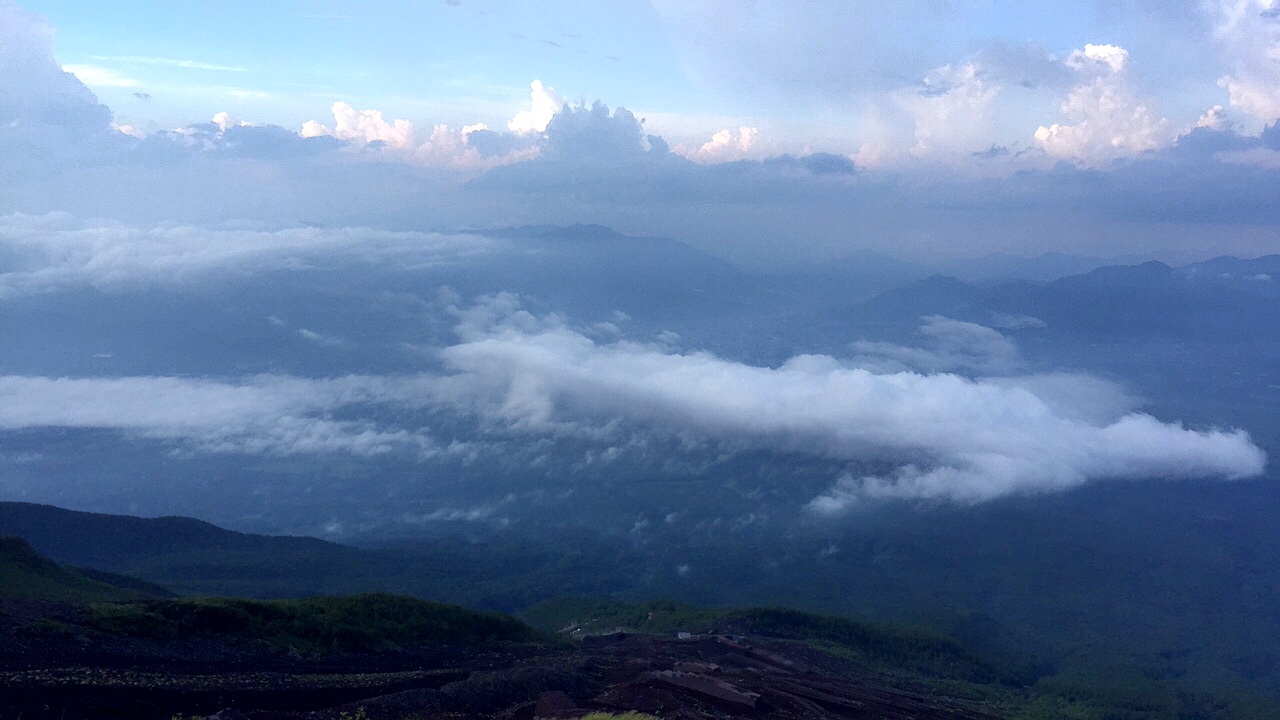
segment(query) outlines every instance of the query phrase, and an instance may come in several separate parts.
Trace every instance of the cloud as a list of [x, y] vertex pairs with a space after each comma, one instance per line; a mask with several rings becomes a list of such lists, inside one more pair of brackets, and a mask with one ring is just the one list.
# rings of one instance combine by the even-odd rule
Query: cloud
[[415, 128], [409, 120], [397, 119], [390, 122], [384, 120], [381, 111], [372, 109], [359, 111], [344, 101], [337, 101], [330, 107], [334, 117], [334, 124], [332, 128], [313, 120], [305, 123], [300, 133], [304, 137], [332, 136], [342, 140], [354, 141], [366, 144], [373, 143], [382, 143], [394, 149], [408, 149], [414, 145]]
[[1049, 155], [1076, 161], [1084, 165], [1096, 165], [1172, 144], [1178, 134], [1168, 120], [1158, 116], [1148, 100], [1139, 99], [1128, 81], [1129, 52], [1119, 46], [1087, 44], [1083, 49], [1073, 51], [1065, 63], [1083, 80], [1068, 93], [1060, 109], [1072, 124], [1055, 123], [1037, 128], [1034, 138]]
[[993, 329], [980, 325], [939, 316], [924, 317], [919, 333], [926, 343], [926, 347], [910, 347], [884, 342], [861, 341], [854, 343], [855, 361], [860, 367], [891, 372], [906, 370], [915, 370], [924, 372], [971, 371], [983, 374], [1006, 374], [1017, 370], [1022, 363], [1017, 347], [1013, 341]]
[[693, 151], [681, 153], [695, 162], [716, 163], [745, 159], [758, 142], [760, 132], [758, 128], [750, 127], [740, 127], [736, 134], [728, 129], [721, 130], [714, 134], [711, 139]]
[[[519, 135], [508, 141], [510, 134], [491, 133], [483, 124], [465, 126], [460, 129], [454, 129], [445, 124], [437, 124], [428, 139], [414, 150], [414, 159], [423, 164], [466, 171], [476, 171], [513, 163], [535, 157], [539, 150], [538, 144], [521, 142]], [[474, 143], [472, 139], [482, 133], [487, 141], [493, 136], [499, 137], [496, 141]]]
[[128, 55], [130, 56], [93, 56], [92, 60], [113, 62], [134, 65], [148, 65], [207, 71], [244, 73], [249, 71], [243, 67], [223, 65], [184, 59]]
[[958, 66], [946, 65], [932, 70], [925, 78], [921, 87], [909, 92], [898, 92], [897, 101], [913, 117], [915, 143], [912, 154], [923, 155], [942, 151], [969, 153], [990, 143], [989, 130], [994, 101], [1001, 91], [1001, 87], [983, 76], [977, 65], [971, 62]]
[[365, 419], [335, 420], [328, 415], [333, 410], [355, 404], [380, 401], [390, 393], [402, 391], [397, 380], [362, 376], [320, 380], [261, 375], [240, 382], [162, 377], [90, 378], [60, 378], [0, 376], [0, 431], [50, 427], [107, 429], [151, 439], [182, 442], [195, 450], [220, 453], [289, 454], [342, 452], [370, 456], [402, 451], [426, 457], [437, 452], [434, 442], [422, 431], [384, 427]]
[[1055, 91], [1065, 90], [1075, 83], [1073, 70], [1043, 47], [1032, 43], [1012, 43], [996, 41], [987, 43], [973, 54], [971, 62], [988, 79], [1003, 86], [1018, 87], [1030, 90], [1043, 88]]
[[661, 156], [669, 151], [664, 140], [656, 136], [646, 134], [640, 121], [624, 107], [618, 107], [611, 112], [607, 105], [598, 101], [590, 105], [567, 105], [551, 118], [546, 127], [546, 141], [541, 156], [551, 160], [588, 161], [617, 161], [634, 160], [652, 152]]
[[0, 135], [16, 131], [38, 131], [42, 128], [55, 127], [79, 134], [106, 131], [111, 121], [110, 111], [98, 103], [96, 98], [75, 75], [64, 71], [53, 57], [53, 29], [41, 18], [20, 8], [10, 0], [0, 0]]
[[500, 241], [471, 235], [384, 231], [359, 228], [293, 228], [278, 230], [229, 229], [219, 230], [186, 226], [132, 227], [117, 223], [89, 224], [58, 214], [45, 216], [0, 215], [0, 256], [8, 260], [0, 271], [0, 300], [7, 296], [55, 291], [74, 287], [127, 288], [143, 283], [157, 285], [178, 284], [215, 273], [248, 274], [322, 266], [374, 265], [392, 268], [411, 269], [448, 263], [496, 249]]
[[63, 70], [73, 74], [86, 85], [91, 86], [116, 87], [127, 88], [137, 87], [140, 83], [135, 79], [128, 77], [117, 71], [107, 68], [89, 65], [71, 64], [62, 65]]
[[552, 117], [566, 105], [565, 100], [558, 95], [552, 87], [544, 87], [540, 80], [534, 79], [531, 84], [531, 108], [517, 113], [508, 123], [508, 130], [515, 133], [540, 133], [545, 131]]
[[[313, 120], [307, 121], [298, 134], [305, 138], [333, 137], [357, 147], [383, 151], [380, 155], [405, 162], [472, 172], [520, 161], [535, 156], [538, 151], [537, 138], [532, 142], [518, 134], [510, 135], [493, 133], [483, 124], [468, 125], [458, 129], [445, 124], [436, 124], [427, 138], [419, 143], [418, 132], [413, 123], [405, 119], [385, 120], [380, 110], [357, 111], [346, 102], [338, 101], [331, 107], [335, 120], [332, 128]], [[472, 134], [484, 138], [479, 146], [471, 145]]]
[[[539, 319], [514, 308], [511, 298], [498, 298], [495, 306], [483, 306], [460, 326], [461, 343], [442, 350], [441, 359], [456, 372], [440, 396], [483, 415], [529, 432], [565, 432], [584, 423], [605, 424], [622, 420], [655, 429], [847, 461], [883, 460], [900, 466], [890, 475], [844, 478], [810, 505], [815, 511], [833, 513], [865, 499], [893, 497], [978, 502], [1015, 493], [1060, 491], [1094, 480], [1129, 478], [1248, 477], [1262, 473], [1266, 458], [1242, 430], [1194, 430], [1098, 402], [1098, 381], [1061, 376], [1051, 378], [969, 378], [950, 373], [880, 372], [825, 356], [797, 356], [776, 368], [745, 365], [702, 352], [676, 353], [663, 346], [624, 341], [602, 344], [552, 318]], [[936, 320], [932, 325], [934, 334], [988, 347], [994, 338], [960, 322]]]
[[1280, 7], [1275, 0], [1206, 0], [1204, 4], [1210, 13], [1214, 24], [1214, 38], [1229, 62], [1230, 72], [1219, 79], [1218, 85], [1227, 91], [1231, 105], [1249, 114], [1262, 125], [1269, 125], [1280, 119]]
[[[1266, 458], [1242, 430], [1194, 430], [1133, 411], [1134, 401], [1110, 383], [1078, 374], [977, 376], [885, 370], [819, 355], [799, 355], [776, 367], [751, 366], [704, 352], [678, 352], [665, 343], [593, 339], [556, 316], [538, 317], [523, 310], [516, 298], [503, 294], [458, 312], [457, 343], [438, 351], [444, 373], [388, 376], [355, 375], [314, 379], [274, 375], [227, 379], [158, 377], [88, 378], [0, 377], [0, 431], [58, 427], [112, 430], [128, 436], [171, 442], [198, 452], [266, 454], [345, 453], [368, 456], [393, 453], [421, 460], [449, 453], [474, 454], [473, 442], [437, 443], [430, 430], [450, 416], [479, 419], [476, 432], [498, 434], [504, 444], [525, 437], [529, 449], [546, 437], [575, 437], [602, 450], [586, 456], [608, 461], [621, 438], [676, 438], [686, 453], [758, 450], [851, 464], [896, 467], [892, 472], [844, 476], [807, 504], [812, 511], [830, 514], [871, 499], [902, 498], [974, 503], [1012, 494], [1062, 491], [1094, 480], [1249, 477], [1262, 472]], [[971, 348], [999, 357], [1011, 352], [996, 333], [965, 323], [931, 317], [924, 327], [937, 346]]]
[[[902, 65], [879, 89], [877, 108], [904, 125], [858, 155], [859, 173], [844, 148], [802, 150], [763, 159], [758, 137], [718, 117], [708, 129], [726, 128], [708, 143], [680, 138], [710, 162], [701, 165], [675, 153], [632, 112], [599, 103], [552, 110], [551, 89], [534, 92], [541, 132], [448, 125], [418, 125], [388, 113], [339, 103], [332, 120], [308, 122], [301, 135], [270, 124], [208, 122], [138, 138], [140, 123], [112, 121], [83, 83], [56, 66], [48, 24], [5, 3], [1, 95], [32, 99], [0, 102], [0, 146], [10, 173], [0, 173], [0, 210], [116, 218], [141, 226], [246, 220], [276, 226], [309, 223], [405, 228], [590, 223], [609, 225], [635, 235], [672, 236], [737, 262], [760, 265], [824, 259], [847, 252], [855, 225], [858, 244], [867, 249], [929, 256], [1055, 250], [1103, 254], [1158, 251], [1174, 257], [1191, 248], [1252, 255], [1275, 247], [1274, 199], [1265, 192], [1275, 181], [1275, 157], [1234, 130], [1235, 108], [1218, 118], [1217, 152], [1204, 152], [1205, 132], [1173, 138], [1174, 131], [1134, 89], [1136, 71], [1098, 46], [1073, 53], [1075, 67], [1031, 45], [979, 44], [979, 50], [946, 48], [941, 62]], [[795, 6], [767, 1], [734, 15], [728, 2], [670, 10], [708, 30], [718, 22], [762, 30], [773, 15], [788, 23], [813, 23], [805, 32], [835, 43], [822, 8], [841, 18], [855, 13], [840, 2]], [[938, 22], [951, 16], [955, 3], [868, 4], [865, 17], [892, 16], [894, 23]], [[1046, 124], [1042, 147], [1026, 148], [1044, 112], [1019, 105], [1033, 94], [1037, 103], [1075, 97], [1081, 115]], [[842, 109], [829, 137], [856, 138], [861, 120]], [[1016, 127], [1008, 144], [979, 143], [992, 124]], [[894, 66], [881, 42], [855, 51]], [[771, 147], [793, 144], [783, 125], [769, 127]], [[1109, 164], [1109, 158], [1133, 156], [1142, 162]], [[1053, 158], [1071, 159], [1078, 167], [1054, 167]], [[874, 158], [899, 160], [868, 169]], [[6, 120], [16, 107], [23, 115], [15, 124]], [[754, 92], [777, 88], [761, 81]]]

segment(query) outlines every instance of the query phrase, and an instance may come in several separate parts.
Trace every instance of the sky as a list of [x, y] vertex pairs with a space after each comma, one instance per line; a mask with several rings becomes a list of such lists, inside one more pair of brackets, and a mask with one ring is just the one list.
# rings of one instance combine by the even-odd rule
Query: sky
[[[390, 2], [234, 2], [217, 5], [35, 0], [22, 4], [57, 28], [57, 59], [93, 88], [124, 124], [151, 129], [177, 127], [224, 111], [248, 121], [297, 128], [310, 119], [324, 120], [331, 103], [342, 101], [420, 125], [500, 124], [526, 103], [531, 80], [555, 87], [562, 99], [620, 104], [649, 118], [657, 132], [683, 142], [706, 141], [722, 129], [763, 126], [759, 152], [819, 150], [847, 153], [871, 144], [891, 153], [905, 136], [926, 136], [928, 121], [945, 121], [947, 112], [992, 110], [981, 128], [970, 128], [986, 145], [1034, 144], [1037, 128], [1073, 120], [1067, 105], [1073, 91], [1102, 79], [1128, 112], [1144, 106], [1153, 124], [1168, 120], [1170, 132], [1184, 131], [1217, 105], [1228, 118], [1255, 132], [1280, 115], [1275, 60], [1277, 28], [1274, 0], [1060, 2], [1032, 7], [1019, 2], [923, 0], [908, 2], [646, 2], [594, 3]], [[1087, 45], [1115, 48], [1109, 52], [1087, 57]], [[1157, 136], [1133, 144], [1168, 142]]]
[[908, 258], [1065, 253], [1188, 261], [1225, 253], [1256, 256], [1280, 245], [1270, 187], [1280, 166], [1280, 139], [1272, 128], [1280, 114], [1280, 9], [1274, 0], [1061, 2], [1034, 7], [996, 0], [677, 2], [585, 3], [391, 2], [170, 3], [0, 0], [0, 98], [8, 107], [3, 143], [11, 167], [30, 166], [0, 180], [0, 211], [104, 217], [135, 223], [241, 221], [442, 230], [524, 224], [593, 222], [632, 234], [674, 237], [744, 265], [819, 260], [869, 250]]
[[[1280, 0], [1079, 0], [1034, 5], [994, 0], [810, 0], [495, 3], [314, 1], [178, 3], [0, 0], [0, 310], [75, 307], [79, 318], [115, 301], [136, 311], [164, 293], [190, 298], [290, 276], [328, 288], [332, 267], [388, 283], [427, 283], [427, 269], [533, 264], [502, 227], [597, 224], [637, 238], [670, 238], [747, 269], [857, 268], [893, 256], [921, 264], [996, 254], [1030, 257], [1045, 253], [1187, 262], [1228, 254], [1252, 258], [1280, 250]], [[1012, 493], [1056, 490], [1107, 477], [1256, 477], [1266, 458], [1242, 429], [1190, 426], [1120, 403], [1124, 389], [1076, 372], [1049, 376], [1021, 365], [1015, 341], [995, 329], [942, 317], [921, 318], [918, 348], [868, 338], [839, 356], [802, 353], [773, 367], [629, 332], [627, 322], [570, 318], [561, 307], [526, 309], [511, 287], [487, 287], [481, 297], [373, 299], [445, 329], [429, 352], [440, 367], [405, 374], [328, 377], [167, 367], [58, 378], [39, 367], [0, 377], [0, 431], [92, 427], [220, 452], [450, 453], [455, 445], [424, 427], [348, 417], [368, 407], [452, 415], [519, 434], [599, 438], [640, 426], [844, 462], [880, 452], [897, 470], [833, 479], [810, 507], [831, 512], [865, 497], [941, 498], [972, 503]], [[254, 332], [283, 333], [310, 353], [347, 351], [361, 344], [317, 324], [290, 321], [290, 305], [252, 320]], [[97, 323], [51, 328], [74, 347]], [[114, 349], [94, 349], [95, 363], [109, 369]], [[673, 246], [644, 241], [658, 255]]]

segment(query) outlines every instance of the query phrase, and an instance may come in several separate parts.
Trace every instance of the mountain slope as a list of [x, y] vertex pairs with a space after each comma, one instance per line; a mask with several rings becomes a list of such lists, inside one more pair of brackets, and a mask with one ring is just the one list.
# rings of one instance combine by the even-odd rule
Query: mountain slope
[[144, 518], [75, 511], [33, 503], [0, 502], [0, 534], [17, 535], [58, 562], [140, 577], [186, 595], [226, 595], [259, 598], [281, 598], [385, 591], [497, 610], [515, 610], [554, 594], [610, 592], [631, 577], [633, 558], [620, 556], [611, 548], [574, 538], [551, 537], [536, 547], [520, 540], [476, 544], [460, 538], [442, 538], [399, 549], [356, 548], [309, 537], [268, 536], [229, 531], [199, 520], [181, 517]]
[[165, 589], [136, 579], [97, 571], [83, 571], [65, 567], [40, 554], [20, 537], [0, 537], [0, 599], [14, 599], [76, 601], [81, 602], [135, 600], [169, 596]]

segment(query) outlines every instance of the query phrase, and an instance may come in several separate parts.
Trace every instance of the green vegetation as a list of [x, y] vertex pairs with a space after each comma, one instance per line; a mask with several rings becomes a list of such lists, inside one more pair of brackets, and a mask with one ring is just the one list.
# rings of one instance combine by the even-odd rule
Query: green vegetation
[[846, 618], [822, 615], [781, 608], [711, 609], [667, 601], [638, 604], [582, 598], [561, 598], [540, 603], [522, 613], [521, 617], [539, 630], [576, 636], [621, 631], [649, 633], [670, 633], [675, 632], [749, 634], [803, 642], [832, 653], [879, 668], [901, 670], [932, 677], [960, 679], [979, 683], [1002, 682], [1016, 683], [1028, 677], [998, 667], [964, 648], [953, 639], [923, 631], [868, 623]]
[[884, 674], [936, 688], [941, 696], [960, 698], [985, 707], [994, 715], [1021, 720], [1269, 720], [1280, 717], [1280, 704], [1244, 687], [1207, 687], [1201, 691], [1171, 680], [1157, 680], [1120, 663], [1106, 668], [1098, 657], [1081, 663], [1081, 668], [1042, 668], [981, 657], [953, 639], [924, 631], [780, 608], [713, 609], [666, 601], [634, 603], [584, 598], [562, 598], [539, 603], [520, 615], [537, 629], [576, 637], [619, 631], [660, 634], [676, 632], [746, 634], [802, 643], [829, 654], [857, 661]]
[[619, 631], [662, 633], [703, 630], [724, 616], [727, 611], [703, 608], [671, 601], [657, 601], [646, 603], [628, 603], [612, 600], [588, 598], [558, 598], [539, 603], [521, 612], [520, 617], [534, 627], [546, 632], [555, 632], [575, 637]]
[[131, 578], [97, 571], [85, 571], [64, 567], [37, 552], [20, 537], [0, 537], [0, 599], [22, 599], [88, 602], [134, 600], [148, 598], [163, 597], [169, 594], [161, 587]]
[[959, 679], [968, 682], [1017, 684], [1026, 680], [1029, 671], [1017, 672], [1012, 669], [999, 667], [969, 651], [953, 639], [917, 630], [876, 625], [845, 618], [820, 615], [781, 608], [755, 608], [727, 613], [720, 625], [754, 634], [804, 642], [836, 654], [877, 667], [898, 669], [931, 677]]
[[[785, 604], [831, 614], [820, 616], [781, 610], [718, 610], [671, 602], [632, 604], [597, 599], [548, 602], [529, 608], [522, 617], [537, 628], [570, 636], [630, 629], [648, 633], [712, 628], [789, 638], [879, 668], [900, 667], [1024, 720], [1041, 718], [1280, 718], [1274, 533], [1259, 532], [1228, 542], [1232, 527], [1265, 528], [1265, 501], [1244, 507], [1196, 503], [1176, 484], [1143, 490], [1154, 519], [1135, 525], [1107, 517], [1123, 487], [1086, 489], [1056, 500], [1051, 513], [1028, 502], [1006, 503], [963, 521], [956, 509], [886, 516], [840, 539], [840, 554], [761, 572], [760, 547], [737, 537], [680, 552], [702, 575], [664, 581], [628, 542], [570, 530], [538, 538], [446, 539], [395, 550], [356, 549], [310, 539], [236, 534], [189, 518], [130, 519], [19, 503], [0, 503], [0, 531], [21, 534], [60, 562], [90, 564], [165, 584], [186, 594], [293, 597], [378, 589], [504, 611], [530, 605], [549, 593], [670, 595], [700, 603]], [[132, 631], [181, 634], [203, 626], [177, 611], [146, 610], [146, 605], [97, 610], [105, 626], [130, 626], [127, 618], [103, 616], [155, 613], [136, 622]], [[43, 595], [49, 573], [0, 576], [0, 596], [92, 600], [117, 599], [118, 595], [74, 594], [64, 579]], [[941, 631], [932, 633], [842, 619], [835, 615], [927, 622]], [[276, 632], [277, 644], [319, 647], [305, 637]], [[50, 636], [78, 631], [50, 620], [38, 629]], [[1176, 538], [1183, 549], [1176, 557], [1158, 557], [1156, 550]], [[61, 568], [79, 581], [116, 578]], [[817, 555], [821, 547], [797, 546], [796, 558]]]
[[204, 637], [266, 642], [275, 647], [305, 651], [376, 652], [444, 645], [484, 646], [500, 643], [545, 643], [553, 640], [512, 617], [390, 594], [378, 593], [363, 595], [265, 601], [231, 598], [184, 599], [122, 604], [99, 604], [92, 607], [91, 625], [98, 630], [151, 639]]

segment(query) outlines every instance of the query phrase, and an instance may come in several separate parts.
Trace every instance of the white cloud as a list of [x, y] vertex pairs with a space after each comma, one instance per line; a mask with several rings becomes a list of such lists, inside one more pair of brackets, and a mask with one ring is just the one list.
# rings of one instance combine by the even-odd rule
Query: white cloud
[[911, 347], [882, 342], [861, 341], [854, 343], [853, 348], [858, 355], [855, 360], [859, 366], [882, 371], [914, 370], [928, 372], [966, 370], [986, 374], [1004, 374], [1014, 372], [1022, 363], [1016, 345], [1009, 339], [993, 329], [980, 325], [939, 316], [924, 317], [919, 333], [925, 341], [925, 347]]
[[896, 101], [913, 117], [915, 144], [912, 154], [923, 155], [944, 152], [958, 152], [967, 154], [990, 145], [992, 141], [991, 132], [992, 104], [1001, 91], [1000, 86], [984, 78], [977, 65], [971, 62], [957, 66], [947, 65], [932, 70], [925, 78], [923, 88], [896, 93]]
[[[53, 427], [105, 429], [175, 443], [203, 452], [402, 454], [423, 458], [448, 453], [474, 454], [472, 443], [435, 444], [415, 409], [431, 417], [448, 410], [481, 418], [480, 431], [539, 436], [567, 433], [614, 445], [619, 433], [670, 435], [691, 447], [710, 441], [839, 461], [892, 463], [898, 470], [880, 476], [846, 476], [808, 504], [811, 510], [828, 514], [876, 498], [918, 498], [970, 503], [1018, 493], [1062, 491], [1090, 481], [1133, 478], [1242, 478], [1262, 472], [1266, 458], [1242, 430], [1193, 430], [1132, 411], [1132, 401], [1103, 380], [1073, 375], [984, 377], [873, 370], [826, 356], [797, 356], [777, 367], [750, 366], [703, 352], [677, 352], [667, 346], [629, 341], [597, 342], [554, 317], [538, 318], [522, 310], [512, 296], [498, 296], [460, 313], [459, 342], [439, 352], [450, 375], [352, 376], [318, 379], [269, 375], [230, 380], [154, 377], [96, 378], [0, 377], [0, 431]], [[954, 345], [999, 346], [998, 338], [967, 324], [935, 318], [926, 328]], [[395, 424], [368, 419], [370, 410]], [[378, 413], [379, 406], [411, 412]]]
[[144, 139], [148, 134], [143, 130], [131, 124], [121, 124], [113, 122], [111, 128], [120, 133], [136, 139]]
[[489, 129], [483, 124], [468, 125], [456, 130], [445, 124], [437, 124], [428, 139], [414, 150], [413, 156], [416, 161], [427, 165], [463, 171], [478, 171], [535, 157], [539, 150], [537, 145], [511, 148], [508, 152], [486, 155], [471, 143], [471, 135]]
[[229, 129], [233, 127], [249, 127], [249, 123], [233, 118], [228, 112], [221, 112], [214, 115], [211, 122], [218, 127], [219, 131], [224, 133]]
[[1085, 165], [1095, 165], [1169, 145], [1176, 139], [1177, 133], [1168, 120], [1158, 116], [1150, 101], [1138, 98], [1128, 79], [1129, 53], [1119, 46], [1087, 44], [1082, 50], [1073, 51], [1066, 62], [1082, 81], [1071, 89], [1061, 107], [1062, 114], [1072, 123], [1040, 126], [1033, 135], [1042, 148], [1052, 156], [1073, 160]]
[[531, 107], [516, 114], [508, 123], [508, 129], [513, 132], [520, 133], [540, 133], [545, 131], [552, 117], [564, 107], [566, 101], [558, 95], [552, 87], [544, 87], [540, 80], [534, 79], [531, 84]]
[[332, 128], [314, 120], [305, 122], [299, 133], [304, 138], [331, 137], [350, 142], [362, 147], [378, 143], [389, 156], [401, 161], [470, 172], [474, 172], [534, 157], [538, 151], [537, 145], [514, 146], [506, 152], [487, 154], [471, 144], [470, 138], [473, 133], [489, 130], [482, 122], [455, 129], [444, 123], [434, 125], [429, 136], [419, 143], [418, 133], [413, 123], [405, 118], [387, 122], [380, 110], [357, 111], [347, 103], [339, 101], [332, 106], [335, 122]]
[[499, 242], [478, 236], [412, 232], [397, 232], [356, 228], [292, 228], [280, 230], [214, 230], [188, 226], [132, 227], [121, 224], [85, 224], [65, 215], [31, 216], [0, 216], [0, 251], [10, 260], [0, 272], [0, 297], [86, 286], [109, 288], [141, 284], [172, 284], [213, 273], [250, 273], [303, 268], [329, 263], [386, 265], [403, 269], [448, 263], [495, 249]]
[[1275, 0], [1204, 0], [1203, 4], [1214, 20], [1214, 36], [1228, 61], [1230, 72], [1219, 79], [1218, 85], [1227, 91], [1231, 105], [1249, 114], [1261, 125], [1271, 124], [1280, 118], [1280, 4]]
[[[610, 423], [621, 419], [674, 433], [686, 433], [850, 461], [873, 458], [900, 463], [900, 470], [889, 476], [844, 479], [812, 504], [817, 511], [832, 512], [865, 498], [898, 497], [977, 502], [1013, 493], [1063, 490], [1094, 480], [1122, 478], [1248, 477], [1262, 472], [1266, 458], [1243, 431], [1192, 430], [1139, 413], [1126, 412], [1099, 397], [1100, 384], [1088, 378], [967, 378], [949, 373], [877, 372], [825, 356], [797, 356], [777, 368], [744, 365], [703, 352], [675, 353], [664, 347], [623, 341], [602, 345], [552, 319], [540, 320], [515, 308], [510, 298], [499, 298], [496, 307], [483, 307], [459, 328], [463, 342], [442, 351], [442, 358], [455, 372], [439, 397], [530, 432], [567, 431], [582, 423]], [[957, 327], [939, 323], [941, 333], [952, 333]], [[958, 328], [972, 337], [973, 328]]]
[[99, 55], [91, 56], [93, 60], [113, 62], [134, 65], [149, 65], [208, 71], [241, 73], [248, 72], [246, 68], [234, 66], [223, 65], [183, 59], [141, 56], [132, 55], [128, 56], [106, 56]]
[[379, 142], [396, 149], [408, 149], [414, 145], [416, 131], [412, 122], [405, 119], [398, 119], [388, 122], [384, 119], [381, 111], [370, 109], [358, 111], [345, 101], [338, 101], [332, 105], [331, 110], [334, 116], [334, 124], [332, 128], [313, 120], [304, 124], [301, 135], [305, 137], [332, 136], [342, 140], [354, 141], [365, 144]]
[[48, 427], [111, 429], [147, 438], [182, 442], [202, 451], [288, 454], [342, 452], [368, 456], [403, 451], [429, 456], [439, 451], [430, 438], [422, 431], [380, 427], [368, 420], [334, 420], [327, 416], [330, 411], [357, 403], [385, 401], [386, 395], [403, 390], [398, 380], [363, 376], [318, 380], [262, 375], [239, 382], [162, 377], [90, 378], [61, 378], [0, 376], [0, 431]]
[[31, 127], [54, 126], [85, 131], [98, 131], [107, 129], [111, 119], [110, 112], [98, 103], [95, 97], [76, 76], [63, 70], [53, 56], [53, 30], [42, 18], [23, 10], [9, 0], [0, 0], [0, 131], [7, 126]]
[[91, 86], [130, 88], [140, 85], [138, 81], [112, 69], [89, 65], [77, 64], [67, 64], [62, 66], [63, 70], [73, 74], [86, 85]]
[[680, 153], [697, 162], [716, 163], [740, 160], [748, 157], [756, 146], [760, 135], [759, 129], [754, 127], [740, 127], [736, 134], [728, 129], [723, 129], [715, 133], [711, 139], [693, 151]]
[[1229, 121], [1225, 118], [1223, 106], [1215, 105], [1206, 111], [1196, 122], [1193, 128], [1205, 128], [1215, 130], [1226, 130], [1229, 126]]
[[260, 90], [254, 90], [236, 87], [225, 88], [226, 94], [232, 98], [241, 99], [267, 99], [271, 98], [271, 94]]

